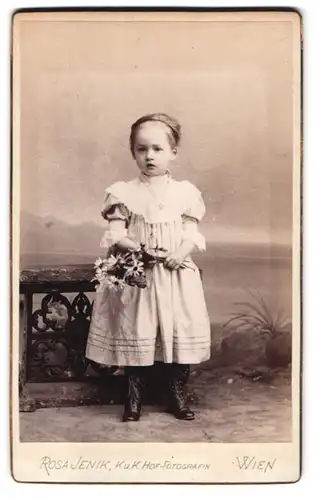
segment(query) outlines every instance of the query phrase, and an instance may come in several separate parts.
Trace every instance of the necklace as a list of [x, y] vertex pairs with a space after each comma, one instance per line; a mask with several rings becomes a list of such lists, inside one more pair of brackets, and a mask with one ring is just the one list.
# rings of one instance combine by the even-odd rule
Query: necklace
[[[168, 188], [166, 191], [164, 197], [164, 202], [159, 198], [157, 196], [151, 188], [149, 182], [147, 182], [141, 175], [140, 178], [142, 182], [148, 191], [151, 196], [155, 201], [159, 210], [163, 210], [165, 207], [165, 199], [168, 193]], [[168, 187], [170, 182], [170, 176], [169, 172], [165, 175], [167, 175], [167, 177], [165, 185], [166, 186]]]

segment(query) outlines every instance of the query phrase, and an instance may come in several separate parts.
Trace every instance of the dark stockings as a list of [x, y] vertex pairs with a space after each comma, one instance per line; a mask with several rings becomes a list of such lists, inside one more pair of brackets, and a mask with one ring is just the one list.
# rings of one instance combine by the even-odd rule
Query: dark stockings
[[141, 409], [141, 404], [142, 394], [145, 383], [145, 367], [139, 366], [131, 366], [125, 368], [125, 373], [127, 377], [128, 389], [122, 421], [126, 422], [127, 421], [137, 421], [140, 419]]
[[189, 365], [183, 364], [172, 363], [167, 365], [168, 373], [168, 379], [169, 401], [168, 412], [173, 414], [177, 419], [184, 420], [194, 420], [194, 412], [187, 406], [186, 402], [185, 391], [188, 381], [189, 377], [190, 369]]
[[[193, 420], [195, 416], [193, 411], [186, 404], [185, 390], [189, 379], [190, 367], [186, 364], [170, 363], [172, 364], [165, 364], [167, 379], [167, 384], [169, 404], [167, 411], [175, 416], [175, 418], [182, 420]], [[122, 420], [123, 422], [130, 421], [139, 421], [141, 414], [141, 407], [142, 395], [145, 384], [145, 376], [147, 371], [145, 366], [130, 366], [125, 368], [125, 373], [127, 377], [128, 389]]]

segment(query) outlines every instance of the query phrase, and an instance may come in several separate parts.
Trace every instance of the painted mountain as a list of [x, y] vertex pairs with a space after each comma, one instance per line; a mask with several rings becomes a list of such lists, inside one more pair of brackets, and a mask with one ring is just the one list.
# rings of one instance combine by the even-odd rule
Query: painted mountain
[[96, 257], [100, 255], [101, 250], [99, 245], [104, 229], [102, 226], [92, 223], [85, 223], [78, 225], [71, 225], [53, 217], [41, 217], [22, 211], [20, 222], [20, 245], [21, 267], [26, 267], [32, 265], [64, 265], [89, 263], [95, 260]]
[[[21, 213], [20, 226], [21, 230], [20, 235], [20, 257], [21, 267], [48, 265], [67, 265], [90, 264], [98, 257], [102, 255], [102, 250], [100, 246], [100, 241], [105, 228], [92, 222], [87, 222], [76, 225], [71, 225], [52, 216], [48, 217], [42, 217], [23, 211]], [[200, 254], [195, 258], [200, 262], [206, 259], [217, 258], [237, 259], [242, 258], [251, 259], [290, 258], [291, 250], [287, 244], [281, 245], [272, 245], [260, 242], [252, 243], [238, 241], [233, 238], [233, 230], [231, 229], [232, 237], [230, 241], [213, 241], [208, 234], [212, 232], [206, 225], [202, 231], [207, 235], [208, 243], [208, 250], [206, 254]]]

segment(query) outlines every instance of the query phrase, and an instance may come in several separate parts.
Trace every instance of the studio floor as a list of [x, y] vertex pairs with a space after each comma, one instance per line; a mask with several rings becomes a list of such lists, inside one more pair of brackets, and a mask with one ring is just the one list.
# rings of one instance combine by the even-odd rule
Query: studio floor
[[127, 423], [121, 422], [122, 407], [117, 405], [88, 406], [38, 409], [33, 413], [20, 413], [20, 439], [24, 442], [211, 442], [215, 443], [248, 442], [284, 442], [291, 441], [291, 385], [288, 373], [283, 373], [245, 376], [234, 373], [213, 373], [201, 372], [192, 373], [191, 384], [196, 395], [196, 402], [191, 405], [196, 414], [195, 420], [190, 422], [178, 421], [172, 416], [163, 412], [163, 408], [149, 406], [143, 408], [142, 416], [139, 422]]

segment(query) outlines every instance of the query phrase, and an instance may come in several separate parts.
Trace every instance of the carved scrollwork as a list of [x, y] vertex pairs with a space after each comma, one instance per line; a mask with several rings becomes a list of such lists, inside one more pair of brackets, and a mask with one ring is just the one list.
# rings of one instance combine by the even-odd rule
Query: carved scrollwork
[[53, 293], [45, 296], [42, 301], [41, 308], [48, 324], [51, 329], [55, 331], [60, 331], [66, 328], [71, 319], [72, 313], [71, 309], [71, 305], [68, 299], [63, 295], [59, 293]]
[[[47, 380], [52, 377], [65, 379], [78, 378], [84, 378], [90, 367], [95, 374], [111, 373], [110, 369], [101, 369], [85, 357], [85, 351], [93, 305], [83, 292], [78, 293], [71, 303], [65, 296], [58, 292], [46, 294], [41, 303], [41, 308], [34, 311], [32, 315], [32, 326], [36, 332], [32, 341], [30, 355], [32, 380]], [[43, 338], [38, 337], [43, 332]]]
[[33, 363], [41, 373], [47, 377], [55, 376], [59, 377], [62, 375], [66, 375], [70, 363], [69, 352], [69, 347], [64, 340], [56, 340], [46, 339], [44, 340], [37, 340], [32, 345], [32, 354], [31, 358]]
[[67, 328], [67, 326], [71, 320], [72, 314], [72, 306], [68, 299], [63, 295], [59, 293], [50, 293], [43, 298], [41, 304], [41, 309], [36, 310], [33, 314], [32, 319], [32, 326], [39, 332], [45, 332], [49, 329], [56, 332], [61, 331]]
[[74, 299], [71, 306], [72, 310], [72, 314], [74, 318], [83, 317], [87, 319], [91, 316], [91, 313], [92, 307], [90, 302], [86, 295], [82, 292], [80, 292]]
[[39, 309], [35, 311], [34, 312], [32, 316], [32, 326], [39, 332], [46, 332], [49, 327], [48, 323], [44, 314], [42, 310], [40, 309]]

